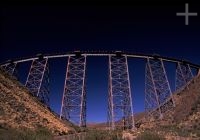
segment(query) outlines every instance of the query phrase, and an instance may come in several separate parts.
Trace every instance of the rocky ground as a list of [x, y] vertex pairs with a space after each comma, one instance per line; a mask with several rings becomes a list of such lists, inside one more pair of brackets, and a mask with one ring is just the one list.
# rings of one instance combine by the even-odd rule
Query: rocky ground
[[52, 112], [46, 107], [42, 104], [34, 97], [30, 94], [28, 90], [21, 85], [21, 84], [11, 77], [3, 72], [4, 71], [0, 71], [0, 128], [15, 128], [19, 129], [22, 128], [26, 128], [35, 129], [43, 127], [46, 128], [51, 131], [54, 135], [57, 135], [71, 133], [75, 130], [71, 127], [71, 124], [65, 121], [60, 120], [58, 116]]
[[176, 93], [173, 94], [174, 101], [176, 106], [171, 110], [165, 113], [164, 114], [164, 118], [161, 120], [149, 121], [145, 121], [145, 119], [143, 119], [139, 128], [134, 131], [130, 131], [125, 133], [124, 134], [132, 139], [139, 139], [137, 138], [141, 133], [148, 132], [149, 132], [162, 136], [163, 139], [172, 140], [199, 140], [200, 138], [200, 75], [198, 75], [187, 84], [189, 85], [186, 86], [181, 90]]
[[[142, 119], [145, 113], [142, 113], [136, 117], [136, 121], [141, 120], [139, 126], [137, 123], [137, 129], [130, 131], [123, 131], [121, 136], [125, 139], [136, 140], [140, 140], [144, 139], [149, 138], [153, 140], [159, 139], [176, 140], [196, 140], [200, 139], [200, 75], [198, 75], [185, 87], [181, 90], [173, 94], [173, 97], [176, 105], [171, 111], [164, 113], [164, 117], [162, 120], [148, 121]], [[76, 133], [73, 125], [68, 122], [59, 119], [59, 117], [51, 111], [30, 94], [28, 90], [18, 82], [10, 76], [6, 74], [0, 70], [0, 128], [17, 128], [15, 129], [27, 128], [31, 129], [46, 128], [51, 131], [53, 135], [65, 135], [71, 133]], [[92, 130], [92, 134], [96, 137], [100, 135], [98, 133], [101, 129], [104, 135], [104, 131], [107, 132], [105, 123], [100, 124], [90, 124], [90, 128], [95, 130], [95, 134]], [[99, 130], [95, 127], [99, 126]], [[114, 137], [117, 135], [113, 135]]]

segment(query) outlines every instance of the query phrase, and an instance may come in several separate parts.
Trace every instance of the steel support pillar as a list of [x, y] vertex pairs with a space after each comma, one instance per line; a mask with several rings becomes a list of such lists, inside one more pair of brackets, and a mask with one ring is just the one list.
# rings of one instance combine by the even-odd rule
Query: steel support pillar
[[68, 61], [65, 81], [63, 95], [61, 108], [60, 117], [61, 118], [71, 121], [73, 123], [82, 127], [86, 127], [86, 92], [85, 88], [86, 62], [86, 56], [81, 56], [83, 55], [79, 56], [69, 56]]
[[193, 74], [189, 64], [184, 64], [179, 62], [177, 63], [176, 74], [176, 80], [175, 84], [176, 82], [175, 86], [176, 90], [182, 89], [185, 85], [187, 85], [188, 82], [193, 78]]
[[46, 58], [40, 58], [38, 59], [34, 59], [32, 62], [31, 67], [29, 71], [29, 72], [25, 85], [30, 91], [34, 97], [35, 96], [38, 97], [39, 100], [46, 105], [49, 106], [49, 74], [48, 59]]
[[129, 73], [128, 69], [127, 56], [109, 56], [109, 89], [108, 108], [108, 123], [109, 127], [111, 130], [118, 129], [133, 129], [135, 128], [133, 112], [132, 101], [130, 84]]
[[200, 69], [198, 69], [197, 72], [197, 76], [199, 76], [200, 74]]
[[6, 64], [2, 66], [1, 66], [3, 70], [5, 70], [7, 72], [11, 75], [16, 76], [17, 75], [16, 72], [17, 74], [16, 69], [17, 63], [11, 62]]
[[153, 59], [147, 58], [146, 68], [145, 73], [145, 111], [148, 118], [161, 119], [163, 118], [163, 113], [168, 110], [175, 106], [174, 100], [173, 99], [172, 94], [169, 83], [167, 77], [167, 76], [162, 59]]

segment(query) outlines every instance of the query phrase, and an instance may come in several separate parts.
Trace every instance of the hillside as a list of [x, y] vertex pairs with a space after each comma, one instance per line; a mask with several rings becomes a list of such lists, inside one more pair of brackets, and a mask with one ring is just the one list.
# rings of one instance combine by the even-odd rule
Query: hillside
[[[142, 140], [144, 139], [148, 140], [149, 139], [157, 139], [178, 140], [199, 140], [200, 138], [200, 73], [195, 77], [184, 87], [180, 90], [173, 93], [173, 97], [175, 101], [176, 106], [169, 111], [168, 111], [163, 114], [164, 118], [162, 120], [158, 120], [150, 121], [145, 119], [144, 117], [145, 113], [141, 113], [135, 114], [135, 120], [137, 129], [133, 131], [124, 131], [123, 133], [123, 137], [126, 137], [130, 139]], [[104, 130], [106, 130], [106, 123], [103, 123], [97, 124], [94, 123], [89, 125], [89, 128], [94, 128]]]
[[200, 137], [200, 74], [199, 74], [191, 80], [183, 89], [173, 94], [176, 106], [171, 110], [165, 113], [164, 112], [164, 117], [163, 119], [159, 121], [151, 122], [143, 121], [140, 128], [137, 130], [141, 132], [141, 131], [152, 130], [163, 135], [169, 139], [178, 139], [178, 138], [182, 139], [186, 138], [191, 139], [199, 139]]
[[[88, 123], [87, 126], [89, 128], [101, 130], [108, 130], [109, 128], [108, 129], [108, 124], [105, 122], [101, 122], [103, 123]], [[145, 113], [143, 112], [138, 113], [134, 114], [134, 118], [136, 127], [138, 126], [141, 121], [141, 119], [144, 117]], [[122, 123], [122, 121], [118, 121], [117, 123]]]
[[[68, 122], [59, 119], [59, 117], [42, 104], [34, 97], [30, 94], [28, 90], [16, 80], [12, 77], [7, 74], [0, 69], [0, 130], [9, 128], [18, 129], [27, 129], [35, 130], [41, 128], [45, 128], [51, 131], [52, 135], [63, 135], [75, 132], [73, 125]], [[173, 94], [176, 105], [171, 111], [164, 113], [164, 119], [152, 122], [148, 122], [142, 119], [141, 123], [136, 130], [127, 132], [123, 132], [123, 136], [127, 137], [126, 136], [138, 139], [141, 139], [141, 137], [156, 137], [160, 136], [169, 140], [174, 139], [181, 139], [195, 140], [200, 138], [200, 74], [190, 81], [187, 86]], [[107, 128], [106, 123], [97, 124], [93, 123], [89, 125], [89, 129], [96, 129], [107, 132]], [[143, 118], [144, 113], [140, 113], [135, 116], [135, 121], [137, 122]]]
[[1, 70], [0, 71], [0, 128], [4, 128], [6, 129], [10, 128], [17, 129], [28, 129], [35, 130], [41, 128], [45, 128], [49, 130], [53, 135], [59, 135], [64, 134], [71, 133], [75, 131], [70, 123], [59, 119], [59, 117], [42, 104], [34, 97], [30, 94], [28, 90], [12, 77], [7, 74]]

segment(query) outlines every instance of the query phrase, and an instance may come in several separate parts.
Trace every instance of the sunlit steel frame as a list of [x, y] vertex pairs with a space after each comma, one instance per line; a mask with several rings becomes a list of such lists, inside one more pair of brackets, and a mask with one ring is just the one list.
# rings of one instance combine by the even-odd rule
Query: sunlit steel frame
[[131, 91], [129, 75], [127, 59], [127, 56], [109, 56], [109, 89], [108, 108], [108, 123], [109, 127], [111, 130], [118, 129], [133, 129], [135, 128], [132, 103]]
[[146, 68], [145, 73], [145, 111], [148, 118], [161, 119], [163, 118], [163, 113], [169, 110], [173, 107], [175, 106], [175, 105], [170, 87], [165, 69], [162, 59], [158, 58], [154, 59], [151, 59], [147, 58]]
[[2, 69], [3, 69], [10, 74], [14, 76], [16, 76], [16, 69], [17, 63], [11, 62], [6, 64], [2, 66], [1, 65]]
[[193, 78], [193, 74], [191, 68], [189, 64], [184, 64], [179, 62], [177, 63], [176, 72], [176, 79], [175, 86], [176, 90], [180, 90], [181, 89], [185, 86], [186, 86], [189, 81]]
[[85, 87], [86, 83], [85, 79], [86, 71], [86, 56], [82, 55], [80, 56], [69, 56], [68, 61], [65, 81], [63, 94], [62, 101], [61, 109], [60, 114], [60, 118], [68, 120], [75, 124], [80, 126], [82, 127], [86, 127], [86, 92]]
[[38, 97], [41, 102], [48, 106], [49, 106], [49, 73], [48, 59], [46, 58], [37, 58], [39, 59], [34, 59], [32, 62], [31, 67], [29, 71], [29, 72], [25, 85], [29, 90], [32, 94], [34, 96]]
[[[161, 56], [159, 56], [159, 60], [160, 59], [162, 63], [161, 63], [160, 67], [163, 67], [160, 74], [157, 70], [157, 72], [153, 72], [152, 67], [150, 62], [148, 62], [146, 66], [145, 83], [145, 109], [148, 113], [150, 117], [151, 114], [159, 114], [156, 116], [162, 116], [162, 112], [169, 109], [169, 106], [175, 106], [175, 104], [173, 100], [173, 98], [167, 98], [169, 91], [171, 94], [169, 86], [167, 86], [168, 82], [167, 78], [164, 78], [161, 76], [164, 72], [165, 77], [167, 77], [163, 65], [163, 61], [172, 63], [182, 65], [183, 61], [179, 59]], [[41, 73], [45, 71], [39, 69], [38, 68], [31, 68], [27, 80], [26, 85], [31, 88], [35, 95], [40, 95], [38, 91], [39, 91], [43, 82], [40, 81], [44, 78], [41, 77], [47, 77]], [[5, 68], [8, 69], [7, 71], [14, 74], [16, 69], [16, 65], [18, 66], [19, 64], [32, 61], [32, 67], [37, 64], [33, 64], [33, 63], [37, 58], [38, 60], [38, 56], [34, 56], [32, 57], [22, 58], [11, 61], [0, 63], [0, 66]], [[107, 57], [115, 56], [117, 52], [113, 51], [79, 51], [80, 53], [86, 57], [90, 56]], [[75, 56], [75, 52], [65, 52], [67, 53], [57, 54], [47, 54], [42, 57], [46, 60], [69, 57], [71, 57]], [[153, 56], [155, 55], [141, 54], [125, 52], [124, 52], [122, 53], [127, 56], [127, 58], [149, 59], [148, 60], [156, 58]], [[166, 85], [166, 90], [166, 100], [163, 104], [160, 100], [160, 91], [165, 90], [160, 87], [156, 83], [160, 83], [156, 80], [161, 81], [160, 79], [156, 79], [155, 77], [160, 77], [164, 79], [164, 81], [160, 82], [161, 85]], [[182, 84], [178, 84], [178, 80], [179, 82], [183, 82], [181, 79], [181, 70], [180, 66], [177, 65], [177, 83], [176, 88], [181, 87]], [[192, 63], [188, 61], [184, 61], [184, 65], [185, 64], [191, 68], [199, 69], [198, 74], [199, 76], [200, 74], [200, 65]], [[113, 129], [115, 126], [114, 122], [112, 122], [112, 117], [109, 119], [108, 117], [109, 122], [109, 126], [113, 126]], [[113, 104], [112, 100], [109, 100], [109, 110], [113, 110]], [[111, 115], [115, 112], [109, 111], [108, 116], [113, 116]], [[110, 90], [109, 91], [109, 99], [111, 99], [112, 98]], [[83, 90], [83, 95], [85, 98], [85, 90]], [[83, 112], [81, 116], [85, 116], [85, 112]], [[83, 117], [79, 117], [83, 120], [86, 119]], [[82, 104], [86, 103], [84, 99]], [[86, 106], [82, 105], [83, 109]], [[111, 88], [111, 86], [109, 83], [109, 87]], [[42, 66], [41, 64], [41, 69], [44, 65]], [[33, 69], [37, 69], [39, 70], [33, 70]], [[39, 76], [39, 75], [43, 75], [44, 76]], [[165, 95], [165, 92], [162, 93]], [[185, 77], [189, 77], [191, 76], [187, 76]], [[12, 65], [9, 64], [11, 63]], [[10, 65], [9, 67], [7, 66]], [[43, 68], [46, 69], [48, 68]], [[185, 74], [186, 75], [189, 73]], [[166, 83], [167, 80], [167, 85]], [[44, 94], [47, 95], [49, 94]], [[62, 106], [64, 105], [63, 103]]]

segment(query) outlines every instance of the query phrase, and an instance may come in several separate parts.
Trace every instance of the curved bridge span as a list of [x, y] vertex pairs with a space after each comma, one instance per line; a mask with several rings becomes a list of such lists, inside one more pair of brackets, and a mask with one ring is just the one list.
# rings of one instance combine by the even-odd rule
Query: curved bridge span
[[[30, 92], [46, 105], [49, 106], [49, 66], [48, 62], [50, 59], [54, 59], [66, 57], [68, 61], [66, 71], [64, 86], [60, 114], [60, 118], [68, 120], [77, 125], [84, 127], [86, 126], [86, 71], [87, 57], [108, 57], [109, 74], [108, 83], [108, 124], [110, 129], [115, 129], [120, 127], [126, 129], [134, 128], [135, 126], [132, 102], [132, 96], [130, 83], [128, 63], [127, 59], [136, 58], [143, 59], [146, 61], [145, 72], [145, 112], [148, 117], [162, 118], [164, 113], [174, 107], [175, 103], [173, 99], [172, 93], [165, 68], [165, 62], [176, 63], [175, 89], [179, 90], [186, 86], [189, 81], [199, 72], [200, 65], [195, 64], [188, 61], [156, 55], [137, 54], [119, 51], [106, 52], [102, 51], [100, 52], [90, 51], [75, 51], [67, 53], [50, 55], [46, 54], [46, 55], [39, 54], [33, 57], [29, 57], [25, 58], [7, 61], [0, 64], [3, 69], [12, 75], [15, 75], [17, 66], [25, 62], [31, 61], [31, 64], [25, 85], [30, 91]], [[195, 74], [192, 69], [195, 69]]]
[[164, 61], [166, 61], [174, 63], [178, 63], [178, 62], [182, 63], [186, 63], [190, 65], [190, 66], [198, 69], [199, 67], [200, 69], [200, 65], [192, 63], [192, 62], [184, 60], [174, 58], [170, 57], [166, 57], [155, 54], [156, 55], [147, 54], [133, 53], [121, 51], [75, 51], [73, 52], [62, 53], [52, 54], [39, 54], [35, 56], [30, 57], [20, 58], [13, 60], [9, 60], [5, 62], [0, 63], [0, 65], [5, 65], [11, 62], [20, 63], [30, 61], [37, 59], [38, 59], [38, 57], [42, 55], [45, 58], [51, 59], [56, 58], [61, 58], [65, 57], [74, 56], [79, 53], [80, 53], [85, 56], [114, 56], [118, 53], [123, 54], [121, 55], [126, 56], [132, 58], [138, 58], [145, 59], [149, 58], [150, 59], [159, 58], [163, 60]]

